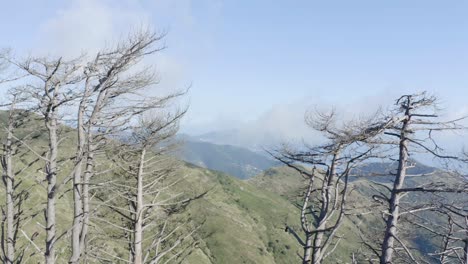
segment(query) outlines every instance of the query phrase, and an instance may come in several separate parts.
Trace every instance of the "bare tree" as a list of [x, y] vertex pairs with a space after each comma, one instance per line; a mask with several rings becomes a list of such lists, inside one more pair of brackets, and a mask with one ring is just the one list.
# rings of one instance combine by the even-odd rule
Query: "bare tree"
[[[16, 240], [14, 235], [15, 231], [14, 219], [17, 214], [15, 211], [14, 176], [13, 167], [13, 131], [16, 126], [14, 119], [14, 112], [16, 101], [16, 96], [14, 96], [10, 105], [10, 109], [7, 123], [5, 125], [6, 138], [4, 139], [3, 148], [3, 152], [1, 158], [1, 162], [3, 171], [2, 175], [3, 183], [5, 187], [5, 198], [6, 196], [5, 205], [6, 209], [4, 213], [4, 218], [6, 222], [6, 250], [4, 244], [2, 242], [2, 261], [5, 263], [10, 264], [14, 262], [15, 258], [15, 246]], [[0, 65], [0, 70], [4, 70], [8, 64], [3, 61]], [[5, 227], [1, 229], [5, 231]], [[2, 57], [6, 55], [2, 55]]]
[[[304, 248], [303, 263], [322, 263], [337, 247], [342, 238], [338, 234], [339, 229], [343, 222], [347, 209], [348, 179], [351, 170], [366, 159], [370, 157], [372, 148], [359, 143], [379, 132], [379, 129], [369, 129], [369, 120], [357, 122], [349, 122], [338, 127], [335, 112], [326, 113], [317, 113], [317, 115], [306, 115], [307, 124], [324, 135], [328, 141], [325, 145], [313, 146], [307, 146], [302, 150], [291, 150], [287, 147], [270, 153], [274, 158], [299, 172], [307, 181], [307, 189], [303, 195], [300, 218], [302, 231], [305, 236], [305, 241], [299, 239]], [[308, 170], [305, 166], [313, 166], [312, 171]], [[286, 228], [291, 232], [296, 232], [290, 227]], [[296, 238], [300, 237], [296, 233]]]
[[176, 259], [184, 253], [187, 248], [183, 242], [188, 240], [197, 228], [191, 228], [186, 232], [180, 232], [189, 227], [189, 223], [183, 221], [178, 223], [168, 221], [170, 216], [188, 204], [193, 198], [184, 197], [182, 193], [176, 193], [172, 188], [184, 177], [176, 177], [178, 163], [166, 155], [171, 146], [171, 140], [177, 130], [179, 120], [186, 110], [164, 115], [155, 115], [141, 119], [132, 129], [132, 133], [123, 146], [119, 145], [112, 153], [118, 169], [116, 176], [111, 177], [106, 187], [105, 192], [98, 196], [101, 206], [107, 207], [118, 221], [109, 222], [109, 217], [102, 217], [96, 218], [96, 222], [102, 222], [109, 228], [122, 235], [115, 236], [113, 241], [126, 241], [128, 245], [128, 252], [127, 259], [105, 250], [100, 250], [93, 255], [97, 258], [107, 257], [130, 263], [161, 263]]
[[164, 36], [148, 31], [139, 31], [120, 43], [113, 49], [101, 51], [96, 56], [87, 66], [84, 71], [85, 78], [77, 113], [77, 146], [75, 167], [73, 174], [74, 217], [71, 240], [72, 252], [69, 263], [78, 263], [86, 248], [90, 209], [89, 198], [89, 182], [95, 172], [96, 153], [105, 145], [106, 138], [119, 133], [134, 115], [159, 105], [150, 105], [154, 103], [159, 103], [181, 94], [173, 94], [157, 102], [151, 98], [142, 96], [144, 89], [157, 82], [153, 73], [150, 68], [146, 67], [141, 70], [131, 72], [135, 65], [145, 57], [163, 49], [155, 46]]
[[[404, 95], [396, 101], [397, 108], [375, 126], [386, 129], [381, 135], [368, 141], [373, 144], [379, 144], [383, 146], [390, 146], [389, 151], [393, 151], [392, 145], [397, 147], [396, 159], [397, 170], [388, 173], [394, 177], [393, 187], [385, 187], [389, 193], [389, 197], [383, 197], [382, 201], [388, 202], [388, 208], [384, 215], [386, 228], [381, 246], [380, 263], [385, 264], [394, 262], [396, 248], [400, 247], [411, 261], [416, 262], [415, 256], [411, 253], [409, 248], [398, 234], [401, 219], [403, 215], [428, 210], [432, 208], [431, 206], [421, 206], [413, 208], [402, 208], [402, 199], [410, 193], [418, 192], [425, 193], [462, 193], [466, 191], [466, 184], [462, 182], [455, 186], [451, 186], [438, 182], [427, 183], [420, 186], [406, 186], [405, 181], [408, 169], [414, 166], [414, 161], [409, 158], [417, 153], [424, 153], [445, 161], [452, 160], [464, 160], [459, 156], [445, 155], [442, 148], [437, 143], [435, 133], [440, 132], [463, 129], [457, 122], [461, 119], [445, 121], [437, 120], [437, 102], [435, 97], [429, 96], [425, 93], [410, 95]], [[396, 138], [396, 140], [389, 139], [385, 137]]]
[[25, 146], [27, 140], [32, 138], [33, 134], [37, 133], [37, 128], [27, 128], [27, 123], [30, 122], [31, 116], [27, 110], [21, 109], [23, 101], [26, 101], [22, 93], [15, 88], [15, 82], [26, 75], [20, 75], [13, 71], [10, 62], [10, 54], [9, 50], [4, 50], [0, 52], [0, 71], [2, 75], [0, 82], [9, 91], [4, 94], [4, 98], [8, 100], [0, 107], [5, 108], [4, 113], [5, 118], [2, 122], [2, 136], [3, 150], [0, 155], [2, 170], [2, 180], [5, 192], [5, 203], [1, 206], [2, 212], [2, 225], [1, 258], [3, 263], [21, 263], [25, 260], [25, 256], [30, 245], [36, 237], [37, 233], [30, 238], [28, 242], [22, 244], [19, 238], [20, 234], [25, 232], [22, 229], [25, 222], [31, 220], [31, 216], [26, 212], [35, 211], [28, 208], [24, 209], [24, 204], [30, 195], [29, 190], [31, 186], [24, 187], [23, 181], [31, 175], [24, 172], [35, 165], [41, 159], [37, 158], [25, 164], [20, 160], [31, 151]]
[[5, 129], [6, 131], [6, 137], [4, 140], [2, 157], [1, 162], [3, 170], [3, 183], [5, 187], [5, 208], [4, 216], [6, 223], [6, 229], [4, 226], [3, 230], [6, 230], [6, 250], [3, 245], [2, 250], [3, 254], [2, 261], [9, 264], [14, 263], [15, 259], [15, 253], [16, 236], [18, 225], [15, 226], [15, 221], [19, 216], [19, 212], [14, 204], [17, 202], [15, 190], [15, 174], [13, 170], [14, 141], [13, 134], [14, 130], [17, 126], [15, 113], [16, 97], [15, 95], [10, 107], [8, 118]]
[[443, 202], [434, 207], [431, 211], [432, 215], [427, 213], [425, 217], [415, 217], [409, 221], [420, 230], [428, 234], [435, 240], [439, 241], [440, 249], [434, 253], [430, 253], [429, 256], [433, 257], [437, 262], [442, 264], [449, 263], [455, 263], [466, 264], [468, 260], [468, 255], [467, 251], [468, 243], [468, 218], [467, 211], [464, 205], [458, 202], [450, 204]]
[[453, 262], [454, 259], [461, 264], [468, 264], [468, 214], [467, 210], [464, 205], [460, 206], [448, 205], [444, 205], [444, 210], [440, 210], [447, 218], [447, 232], [443, 236], [443, 246], [441, 252], [437, 253], [440, 257], [440, 263], [448, 263]]
[[46, 264], [55, 263], [56, 258], [55, 253], [55, 245], [57, 241], [62, 235], [57, 233], [56, 228], [56, 200], [58, 189], [62, 186], [57, 181], [57, 176], [60, 169], [58, 164], [59, 146], [60, 141], [59, 134], [61, 109], [77, 98], [76, 87], [83, 79], [81, 72], [81, 59], [67, 60], [59, 59], [38, 58], [31, 57], [21, 62], [10, 61], [28, 74], [27, 80], [28, 84], [16, 89], [31, 99], [30, 108], [34, 111], [42, 115], [44, 124], [46, 128], [48, 136], [48, 144], [46, 156], [37, 155], [44, 161], [44, 172], [47, 184], [47, 204], [45, 210], [45, 224], [46, 238], [44, 255]]
[[[164, 36], [148, 30], [141, 30], [131, 34], [113, 48], [102, 50], [91, 61], [87, 61], [85, 56], [70, 60], [31, 57], [21, 61], [2, 55], [2, 60], [22, 71], [24, 80], [14, 91], [29, 99], [26, 105], [29, 110], [41, 115], [48, 135], [48, 147], [45, 153], [33, 152], [39, 160], [45, 161], [44, 172], [47, 184], [47, 204], [45, 210], [45, 221], [46, 240], [44, 253], [47, 263], [52, 263], [57, 259], [54, 250], [56, 242], [66, 234], [71, 233], [71, 252], [69, 263], [79, 263], [86, 254], [90, 221], [90, 181], [95, 174], [102, 174], [113, 169], [108, 167], [96, 172], [97, 160], [103, 158], [109, 141], [113, 141], [122, 136], [136, 117], [148, 111], [165, 108], [173, 99], [183, 95], [187, 91], [175, 92], [165, 96], [148, 96], [145, 89], [159, 82], [151, 66], [145, 67], [139, 64], [146, 56], [153, 54], [164, 48], [160, 43]], [[56, 230], [55, 209], [56, 198], [60, 190], [67, 192], [61, 188], [72, 180], [73, 205], [74, 211], [73, 223], [70, 229], [64, 227], [64, 232], [59, 234]], [[73, 156], [64, 159], [74, 161], [69, 173], [69, 165], [62, 168], [58, 160], [60, 150], [59, 145], [65, 138], [60, 138], [61, 127], [72, 120], [65, 120], [63, 115], [66, 111], [68, 115], [76, 115], [73, 125], [76, 125], [76, 150]], [[18, 80], [9, 77], [6, 81]], [[8, 152], [4, 153], [8, 158]]]
[[[41, 153], [30, 146], [31, 142], [35, 140], [44, 130], [30, 125], [35, 119], [34, 114], [23, 108], [25, 100], [24, 96], [15, 89], [11, 89], [12, 93], [8, 93], [5, 95], [11, 99], [4, 106], [9, 108], [2, 114], [5, 118], [2, 123], [5, 132], [2, 138], [3, 142], [3, 152], [1, 155], [1, 162], [3, 170], [3, 184], [5, 188], [5, 203], [2, 207], [3, 218], [2, 219], [2, 256], [1, 258], [4, 263], [18, 263], [27, 262], [29, 258], [37, 253], [42, 253], [34, 242], [40, 232], [35, 232], [29, 237], [24, 230], [38, 213], [36, 208], [28, 207], [27, 203], [31, 195], [31, 189], [36, 188], [38, 184], [30, 181], [35, 175], [30, 169], [37, 167], [43, 159], [45, 153]], [[20, 240], [21, 237], [26, 237], [25, 241]], [[33, 248], [33, 252], [28, 251]]]

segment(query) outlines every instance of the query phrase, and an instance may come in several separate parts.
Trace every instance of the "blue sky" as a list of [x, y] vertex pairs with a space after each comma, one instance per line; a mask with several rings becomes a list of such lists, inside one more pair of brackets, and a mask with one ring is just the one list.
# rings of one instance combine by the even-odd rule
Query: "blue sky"
[[354, 109], [358, 112], [367, 112], [403, 93], [427, 90], [440, 96], [447, 109], [462, 114], [468, 111], [468, 1], [395, 0], [389, 1], [255, 1], [213, 0], [93, 1], [89, 0], [53, 1], [32, 1], [10, 1], [3, 3], [0, 13], [0, 47], [12, 47], [18, 54], [31, 53], [72, 54], [85, 50], [96, 50], [106, 42], [111, 42], [129, 30], [143, 24], [170, 32], [165, 41], [169, 48], [150, 62], [157, 65], [161, 73], [163, 87], [178, 88], [193, 84], [189, 95], [190, 112], [183, 124], [183, 131], [195, 134], [213, 130], [248, 127], [255, 124], [258, 130], [278, 131], [283, 137], [300, 137], [308, 133], [301, 123], [304, 111], [313, 105], [335, 105], [344, 109]]

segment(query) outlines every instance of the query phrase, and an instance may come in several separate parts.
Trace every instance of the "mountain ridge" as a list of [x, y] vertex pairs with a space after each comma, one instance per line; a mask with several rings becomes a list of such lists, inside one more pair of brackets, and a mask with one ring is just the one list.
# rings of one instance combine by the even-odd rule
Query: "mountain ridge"
[[247, 179], [260, 173], [264, 170], [272, 167], [278, 165], [278, 162], [267, 156], [242, 147], [225, 144], [217, 144], [198, 140], [188, 137], [183, 137], [180, 139], [182, 143], [181, 147], [182, 148], [175, 153], [176, 157], [193, 164], [210, 169], [220, 171], [242, 179]]

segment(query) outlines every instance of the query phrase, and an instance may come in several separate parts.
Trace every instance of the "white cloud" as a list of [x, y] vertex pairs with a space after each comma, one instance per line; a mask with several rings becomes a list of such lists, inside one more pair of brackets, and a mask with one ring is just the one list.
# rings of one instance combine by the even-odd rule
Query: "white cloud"
[[120, 38], [127, 32], [137, 26], [148, 24], [149, 20], [149, 14], [140, 7], [137, 1], [103, 1], [81, 0], [70, 1], [70, 5], [63, 9], [57, 10], [55, 16], [50, 18], [40, 25], [36, 36], [37, 40], [36, 52], [69, 57], [73, 57], [79, 55], [84, 52], [93, 53]]
[[[176, 20], [168, 19], [166, 23], [193, 24], [191, 13], [190, 1], [181, 1], [179, 5], [171, 4], [175, 1], [162, 0], [149, 3], [133, 0], [121, 0], [117, 1], [103, 0], [73, 0], [63, 8], [56, 11], [54, 15], [38, 25], [33, 55], [42, 55], [63, 56], [67, 58], [73, 58], [85, 53], [91, 57], [101, 49], [113, 47], [117, 42], [125, 38], [131, 31], [147, 28], [161, 32], [166, 30], [168, 26], [161, 22], [162, 26], [155, 25], [160, 19], [153, 16], [158, 15], [163, 15], [167, 17], [175, 16]], [[138, 67], [150, 65], [157, 71], [160, 81], [158, 85], [149, 90], [150, 94], [162, 93], [171, 90], [185, 88], [190, 82], [186, 80], [186, 66], [165, 50], [144, 60]], [[173, 37], [170, 31], [161, 44], [162, 47], [167, 40]], [[174, 6], [185, 7], [177, 11]]]
[[[218, 143], [239, 145], [250, 148], [266, 147], [279, 144], [281, 142], [286, 142], [299, 143], [303, 140], [311, 144], [316, 144], [322, 142], [320, 134], [314, 131], [304, 123], [304, 115], [307, 110], [317, 108], [320, 110], [325, 110], [335, 108], [341, 120], [348, 120], [359, 117], [372, 115], [381, 107], [385, 110], [393, 107], [395, 101], [401, 94], [397, 91], [387, 91], [384, 93], [376, 94], [372, 96], [364, 96], [354, 101], [346, 101], [338, 94], [335, 99], [325, 100], [319, 97], [310, 97], [304, 98], [288, 103], [275, 105], [256, 119], [249, 121], [241, 121], [232, 117], [226, 122], [223, 117], [216, 121], [199, 124], [195, 131], [200, 131], [202, 127], [206, 128], [204, 132], [223, 131], [233, 131], [236, 133], [226, 133], [215, 141]], [[436, 136], [442, 146], [445, 146], [448, 152], [458, 152], [463, 144], [468, 147], [468, 135], [465, 131], [456, 133], [446, 133]], [[463, 116], [468, 114], [468, 107], [464, 106], [449, 106], [445, 112], [452, 114], [442, 116], [445, 119]], [[468, 126], [468, 120], [461, 122]], [[185, 129], [188, 133], [191, 129]]]

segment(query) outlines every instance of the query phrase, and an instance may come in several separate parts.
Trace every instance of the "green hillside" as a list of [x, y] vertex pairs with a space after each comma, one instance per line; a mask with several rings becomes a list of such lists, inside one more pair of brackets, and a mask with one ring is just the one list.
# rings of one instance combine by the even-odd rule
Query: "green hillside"
[[[299, 248], [293, 238], [284, 232], [285, 221], [295, 222], [295, 207], [286, 200], [276, 194], [259, 189], [232, 176], [188, 164], [182, 163], [181, 168], [176, 177], [185, 177], [173, 188], [173, 192], [182, 192], [187, 196], [195, 196], [208, 190], [204, 197], [191, 203], [183, 213], [173, 219], [192, 219], [200, 228], [191, 238], [199, 244], [186, 259], [184, 263], [288, 263], [295, 262]], [[39, 161], [29, 167], [21, 176], [20, 190], [28, 190], [30, 194], [23, 206], [27, 218], [23, 232], [29, 238], [34, 237], [34, 243], [41, 249], [44, 243], [44, 222], [43, 212], [45, 205], [44, 177], [41, 173], [43, 162]], [[57, 232], [63, 235], [57, 243], [58, 263], [66, 263], [70, 253], [68, 231], [71, 225], [73, 209], [69, 182], [64, 184], [57, 201]], [[19, 154], [15, 156], [15, 168], [19, 169], [28, 166], [36, 157], [34, 153], [43, 153], [47, 144], [47, 137], [41, 122], [34, 116], [16, 133], [21, 136], [31, 133], [27, 148], [23, 145]], [[61, 167], [58, 181], [62, 182], [70, 170], [74, 147], [75, 131], [62, 125], [60, 134], [63, 139], [59, 148]], [[102, 236], [91, 229], [90, 236], [100, 243], [105, 243], [108, 249], [118, 253], [125, 249], [123, 244]], [[32, 254], [27, 263], [36, 263], [42, 261], [41, 253], [30, 248]], [[5, 124], [5, 115], [0, 115], [1, 127]], [[97, 183], [105, 180], [96, 176], [92, 182]], [[2, 187], [0, 200], [4, 201], [4, 191]], [[91, 223], [98, 229], [99, 223]], [[20, 239], [21, 243], [26, 243], [26, 239]], [[113, 234], [107, 234], [110, 238]]]
[[[210, 259], [210, 262], [201, 263], [300, 263], [298, 255], [302, 254], [302, 249], [291, 233], [285, 232], [285, 224], [299, 231], [299, 211], [290, 198], [301, 189], [301, 177], [289, 169], [284, 167], [273, 168], [247, 181], [242, 181], [225, 174], [195, 167], [187, 167], [187, 171], [191, 175], [184, 186], [196, 186], [194, 190], [208, 186], [214, 189], [202, 200], [196, 202], [190, 206], [189, 212], [198, 219], [206, 219], [206, 223], [202, 228], [200, 234], [206, 247], [199, 250], [203, 252], [203, 259]], [[359, 231], [356, 227], [355, 219], [347, 219], [340, 231], [342, 235], [346, 234], [346, 238], [338, 246], [326, 263], [348, 263], [353, 253], [360, 252]], [[351, 200], [365, 199], [357, 193], [353, 193]], [[191, 260], [186, 263], [196, 263]], [[200, 252], [194, 256], [201, 256]]]
[[[200, 263], [289, 263], [299, 261], [296, 253], [298, 249], [295, 239], [284, 232], [285, 221], [296, 222], [294, 206], [279, 196], [269, 192], [261, 190], [247, 183], [225, 174], [194, 167], [187, 167], [186, 170], [189, 175], [186, 187], [191, 186], [191, 189], [199, 190], [209, 186], [211, 190], [204, 199], [194, 202], [189, 208], [188, 213], [200, 221], [206, 220], [199, 233], [204, 245], [200, 249], [209, 261]], [[186, 263], [196, 263], [190, 257]]]
[[[349, 261], [350, 254], [368, 251], [362, 244], [362, 240], [356, 230], [362, 234], [363, 238], [377, 245], [384, 229], [384, 224], [380, 215], [385, 207], [371, 198], [380, 192], [385, 193], [385, 189], [381, 183], [388, 186], [392, 185], [390, 176], [380, 177], [354, 177], [350, 185], [352, 190], [348, 199], [348, 207], [354, 213], [348, 215], [346, 222], [341, 231], [345, 236], [336, 252], [348, 252], [348, 255], [332, 257]], [[293, 169], [285, 167], [270, 168], [257, 176], [247, 181], [260, 189], [269, 191], [277, 194], [288, 200], [293, 204], [298, 204], [307, 182]], [[422, 257], [421, 253], [425, 255], [424, 260], [428, 263], [438, 263], [438, 256], [428, 257], [426, 253], [432, 253], [440, 247], [442, 242], [439, 236], [434, 238], [433, 234], [422, 228], [412, 225], [405, 224], [401, 229], [401, 236], [407, 244], [416, 249], [415, 256]], [[423, 176], [408, 177], [406, 181], [406, 187], [414, 187], [434, 183], [443, 183], [454, 188], [461, 185], [466, 180], [458, 176], [421, 164], [419, 169], [413, 169], [412, 173], [431, 173]], [[402, 208], [416, 208], [421, 205], [434, 204], [441, 201], [449, 205], [451, 201], [468, 201], [468, 195], [458, 193], [439, 195], [417, 192], [409, 194], [403, 199]], [[419, 213], [419, 217], [432, 221], [439, 224], [443, 227], [446, 223], [446, 219], [439, 214], [427, 211]], [[403, 219], [415, 220], [411, 215], [404, 215]], [[380, 167], [376, 164], [367, 165], [365, 166], [375, 168]]]
[[[359, 212], [361, 208], [368, 206], [372, 201], [360, 192], [352, 191], [348, 198], [348, 208], [350, 213], [345, 219], [343, 224], [339, 230], [338, 235], [343, 237], [337, 246], [336, 250], [325, 260], [325, 263], [349, 263], [353, 253], [357, 256], [369, 250], [361, 244], [361, 235], [368, 237], [372, 236], [372, 232], [370, 232], [368, 227], [377, 224], [378, 214], [354, 215], [352, 214]], [[275, 167], [267, 170], [253, 178], [248, 180], [250, 184], [260, 189], [274, 193], [296, 206], [296, 210], [301, 206], [302, 195], [307, 185], [307, 181], [296, 171], [287, 167]], [[300, 230], [300, 226], [289, 223], [296, 230]], [[299, 212], [296, 211], [296, 217], [299, 218]]]
[[[298, 229], [299, 225], [298, 210], [286, 195], [294, 195], [301, 186], [300, 178], [286, 168], [276, 168], [268, 170], [263, 174], [248, 181], [244, 181], [223, 173], [184, 163], [177, 175], [185, 177], [174, 187], [173, 192], [182, 192], [189, 197], [208, 191], [204, 197], [191, 203], [177, 219], [191, 219], [201, 228], [192, 237], [193, 241], [198, 241], [197, 246], [185, 259], [185, 263], [292, 263], [299, 262], [302, 249], [293, 236], [285, 231], [285, 224]], [[30, 191], [31, 195], [24, 205], [25, 211], [30, 218], [24, 229], [25, 235], [32, 238], [37, 231], [34, 242], [42, 248], [44, 237], [43, 229], [44, 219], [42, 212], [45, 206], [45, 193], [43, 187], [44, 177], [40, 172], [44, 163], [38, 161], [26, 171], [27, 177], [22, 178], [21, 189]], [[57, 203], [58, 233], [64, 234], [58, 243], [58, 260], [62, 263], [66, 262], [70, 253], [68, 228], [70, 227], [72, 218], [72, 198], [69, 183], [64, 185]], [[357, 231], [349, 220], [343, 227], [342, 232], [349, 238], [341, 243], [330, 263], [345, 263], [353, 252], [360, 248]], [[64, 139], [60, 146], [60, 160], [64, 165], [59, 175], [59, 183], [69, 173], [74, 146], [75, 131], [63, 125], [60, 134]], [[43, 152], [48, 141], [40, 120], [30, 120], [18, 134], [32, 133], [29, 147], [38, 153]], [[22, 148], [22, 154], [17, 156], [16, 167], [21, 169], [35, 159], [35, 155], [28, 149]], [[124, 246], [105, 237], [97, 237], [96, 241], [106, 244], [108, 249], [116, 253], [122, 252]], [[42, 260], [42, 255], [35, 251], [30, 260], [34, 263]], [[95, 177], [92, 182], [98, 183], [106, 180]], [[90, 238], [101, 235], [91, 233]], [[276, 175], [274, 179], [268, 176]], [[93, 225], [99, 226], [98, 222]], [[4, 122], [5, 118], [0, 118]]]
[[[207, 191], [206, 195], [190, 203], [184, 212], [171, 219], [175, 221], [190, 219], [200, 228], [190, 238], [197, 246], [192, 249], [184, 260], [185, 264], [224, 263], [299, 263], [302, 248], [291, 233], [284, 231], [287, 225], [299, 231], [299, 212], [296, 206], [305, 184], [300, 175], [291, 169], [284, 167], [271, 168], [248, 180], [244, 181], [224, 173], [181, 162], [181, 168], [176, 175], [182, 180], [172, 188], [174, 193], [182, 193], [186, 196], [196, 196]], [[349, 209], [363, 212], [372, 207], [374, 213], [349, 215], [338, 234], [344, 237], [332, 255], [327, 259], [326, 263], [349, 263], [352, 253], [359, 254], [367, 250], [361, 242], [361, 235], [366, 238], [379, 237], [383, 224], [380, 220], [378, 205], [370, 199], [377, 189], [367, 178], [352, 181], [353, 190], [349, 196]], [[30, 195], [23, 205], [27, 218], [23, 229], [25, 237], [35, 237], [34, 243], [43, 248], [44, 232], [41, 227], [44, 223], [43, 211], [45, 206], [44, 177], [41, 173], [42, 163], [40, 161], [30, 166], [23, 174], [20, 190], [29, 190]], [[72, 198], [70, 190], [70, 183], [65, 183], [57, 203], [58, 233], [63, 235], [58, 243], [58, 263], [65, 263], [70, 253], [68, 232], [72, 218]], [[15, 159], [17, 169], [27, 166], [35, 159], [34, 152], [39, 153], [43, 152], [47, 143], [44, 129], [39, 121], [32, 118], [17, 135], [31, 134], [27, 149], [23, 146]], [[75, 131], [65, 126], [61, 126], [60, 160], [63, 165], [59, 177], [60, 183], [68, 173], [71, 165], [70, 158], [74, 150]], [[432, 250], [438, 242], [420, 230], [408, 229], [405, 238], [415, 247], [424, 251]], [[431, 181], [442, 181], [457, 184], [462, 179], [440, 172], [430, 176], [408, 178], [408, 183], [412, 186]], [[125, 245], [109, 238], [112, 234], [97, 238], [95, 243], [102, 243], [110, 250], [117, 253], [125, 249]], [[411, 195], [407, 198], [408, 204], [421, 202], [429, 199], [427, 195]], [[36, 263], [42, 260], [42, 255], [31, 248], [31, 255], [28, 263]], [[106, 180], [96, 176], [92, 181], [98, 183]], [[90, 237], [102, 235], [92, 229]], [[5, 118], [0, 115], [0, 122], [4, 122]], [[446, 199], [456, 199], [454, 195]], [[109, 161], [101, 160], [104, 165]], [[20, 239], [24, 244], [27, 239]]]

